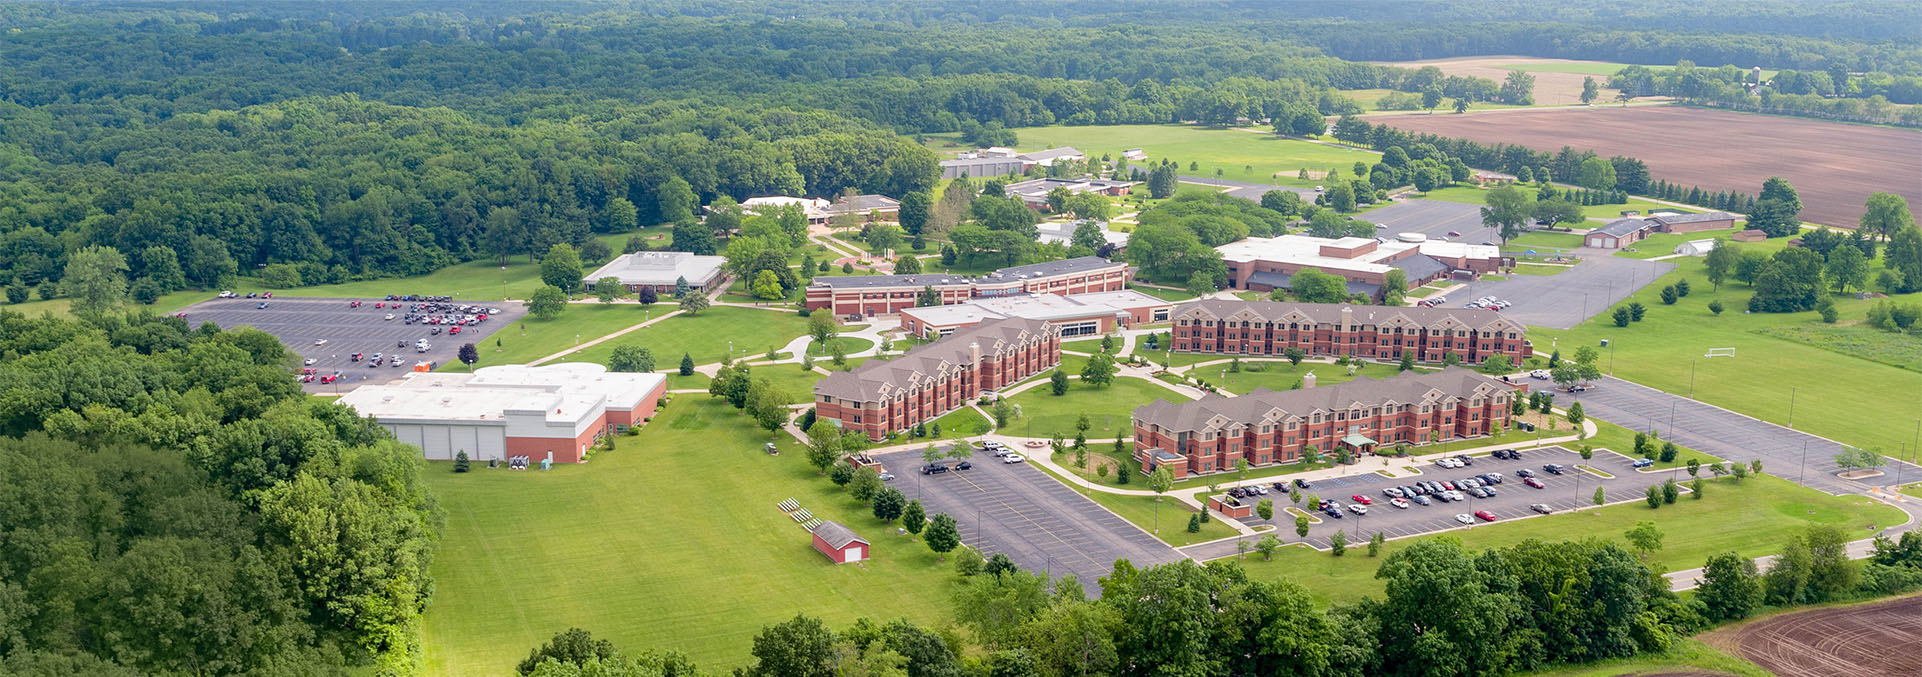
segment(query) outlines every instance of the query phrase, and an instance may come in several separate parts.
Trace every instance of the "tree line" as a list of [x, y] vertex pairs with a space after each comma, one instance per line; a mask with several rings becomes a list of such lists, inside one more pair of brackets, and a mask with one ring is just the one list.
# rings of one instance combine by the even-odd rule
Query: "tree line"
[[254, 674], [291, 670], [327, 673], [370, 668], [382, 674], [410, 674], [420, 667], [418, 624], [434, 585], [428, 570], [439, 541], [441, 517], [420, 476], [420, 453], [345, 407], [309, 399], [288, 375], [296, 360], [273, 336], [251, 329], [228, 331], [145, 314], [101, 315], [82, 321], [0, 313], [0, 434], [0, 641], [0, 672], [16, 674]]

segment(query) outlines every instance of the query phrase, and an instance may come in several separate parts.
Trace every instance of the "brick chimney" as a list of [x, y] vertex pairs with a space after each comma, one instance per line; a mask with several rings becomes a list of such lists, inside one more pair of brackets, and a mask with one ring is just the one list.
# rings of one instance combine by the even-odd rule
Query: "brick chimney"
[[1341, 312], [1341, 324], [1340, 329], [1344, 332], [1352, 331], [1352, 308], [1344, 306]]

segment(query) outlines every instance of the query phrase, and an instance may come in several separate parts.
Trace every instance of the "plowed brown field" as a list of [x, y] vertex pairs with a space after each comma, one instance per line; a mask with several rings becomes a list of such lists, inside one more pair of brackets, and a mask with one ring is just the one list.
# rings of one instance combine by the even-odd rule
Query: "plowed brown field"
[[1744, 658], [1781, 677], [1888, 677], [1922, 675], [1922, 653], [1915, 648], [1922, 645], [1922, 595], [1879, 603], [1792, 613], [1700, 636], [1709, 645]]
[[1769, 176], [1784, 176], [1794, 185], [1805, 207], [1800, 217], [1809, 222], [1848, 227], [1856, 225], [1868, 194], [1881, 190], [1903, 195], [1912, 205], [1922, 209], [1922, 131], [1728, 112], [1675, 106], [1625, 107], [1600, 106], [1593, 108], [1510, 110], [1463, 114], [1373, 116], [1371, 121], [1409, 130], [1491, 143], [1504, 142], [1553, 153], [1565, 145], [1606, 156], [1625, 155], [1645, 160], [1654, 178], [1716, 190], [1734, 190], [1753, 195]]

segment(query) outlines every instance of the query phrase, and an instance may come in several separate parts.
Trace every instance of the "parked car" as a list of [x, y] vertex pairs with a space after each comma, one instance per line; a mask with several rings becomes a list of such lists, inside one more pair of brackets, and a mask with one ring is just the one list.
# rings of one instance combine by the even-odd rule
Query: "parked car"
[[1541, 514], [1549, 514], [1553, 512], [1552, 508], [1544, 504], [1536, 503], [1529, 506], [1531, 510]]
[[1356, 494], [1351, 496], [1351, 500], [1362, 505], [1368, 505], [1372, 504], [1372, 499], [1364, 495]]
[[1456, 514], [1454, 517], [1455, 521], [1465, 525], [1474, 523], [1472, 517], [1468, 514], [1462, 513], [1464, 514]]
[[1645, 468], [1653, 465], [1655, 461], [1650, 458], [1640, 458], [1635, 460], [1631, 465], [1635, 468]]
[[1407, 499], [1401, 498], [1394, 498], [1389, 501], [1389, 505], [1399, 509], [1407, 509], [1411, 503]]
[[1543, 466], [1543, 470], [1551, 474], [1558, 475], [1564, 474], [1565, 470], [1564, 466], [1557, 464], [1547, 464]]
[[1461, 233], [1457, 231], [1447, 231], [1447, 235], [1451, 237], [1460, 237]]
[[1293, 480], [1293, 485], [1301, 489], [1312, 489], [1311, 485], [1306, 479], [1297, 478]]
[[1459, 461], [1465, 466], [1473, 466], [1473, 460], [1471, 457], [1464, 455], [1458, 455], [1453, 458]]
[[1397, 498], [1401, 497], [1405, 494], [1399, 487], [1391, 486], [1382, 490], [1383, 494], [1391, 498]]
[[259, 309], [264, 309], [268, 308], [269, 303], [265, 302], [259, 302], [256, 308]]
[[1431, 505], [1434, 500], [1425, 495], [1417, 495], [1412, 500], [1416, 503], [1425, 506]]
[[1358, 515], [1364, 515], [1368, 512], [1368, 508], [1366, 505], [1356, 504], [1351, 504], [1347, 506], [1348, 510]]
[[1517, 475], [1523, 478], [1533, 478], [1535, 475], [1533, 471], [1527, 468], [1523, 468], [1515, 471]]
[[879, 479], [886, 481], [891, 481], [897, 478], [891, 473], [882, 472], [878, 474]]
[[1541, 380], [1547, 380], [1551, 378], [1551, 374], [1548, 370], [1542, 369], [1531, 370], [1529, 375], [1533, 378]]
[[1331, 508], [1322, 512], [1334, 519], [1344, 519], [1344, 514], [1339, 510]]
[[1497, 518], [1493, 513], [1484, 510], [1474, 512], [1476, 517], [1488, 522], [1492, 522], [1497, 520]]
[[949, 467], [944, 464], [930, 464], [922, 466], [921, 471], [925, 475], [941, 474], [949, 471]]

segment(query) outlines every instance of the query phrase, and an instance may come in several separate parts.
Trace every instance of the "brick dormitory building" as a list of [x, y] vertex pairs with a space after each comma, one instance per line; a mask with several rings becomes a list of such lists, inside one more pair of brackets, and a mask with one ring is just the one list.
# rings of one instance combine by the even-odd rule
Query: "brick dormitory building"
[[961, 329], [933, 343], [920, 346], [890, 360], [872, 359], [852, 371], [835, 373], [819, 381], [814, 390], [817, 417], [838, 422], [843, 428], [862, 431], [876, 441], [891, 433], [932, 421], [984, 394], [1056, 367], [1060, 361], [1059, 329], [1044, 320], [1006, 319]]
[[837, 315], [880, 315], [915, 306], [924, 288], [933, 289], [944, 305], [963, 303], [972, 299], [1028, 294], [1050, 294], [1063, 295], [1120, 291], [1126, 288], [1130, 273], [1126, 263], [1091, 256], [1003, 268], [979, 277], [932, 273], [920, 274], [816, 277], [806, 289], [806, 307], [815, 310], [826, 309]]
[[1532, 347], [1525, 337], [1526, 326], [1490, 310], [1247, 301], [1211, 299], [1182, 304], [1173, 313], [1172, 350], [1178, 352], [1266, 356], [1283, 355], [1288, 348], [1299, 348], [1308, 356], [1343, 356], [1380, 360], [1398, 360], [1407, 351], [1418, 362], [1445, 362], [1451, 352], [1466, 364], [1480, 364], [1493, 354], [1507, 355], [1513, 365], [1532, 355]]
[[1343, 447], [1358, 453], [1375, 452], [1377, 445], [1422, 444], [1486, 435], [1501, 428], [1510, 416], [1509, 399], [1517, 389], [1498, 379], [1457, 366], [1437, 372], [1404, 372], [1386, 379], [1359, 378], [1349, 383], [1319, 387], [1309, 385], [1300, 390], [1274, 391], [1262, 387], [1239, 397], [1212, 395], [1196, 401], [1173, 403], [1161, 399], [1133, 410], [1135, 454], [1143, 473], [1167, 466], [1176, 478], [1233, 470], [1239, 458], [1256, 467], [1302, 461], [1309, 445], [1332, 458]]

